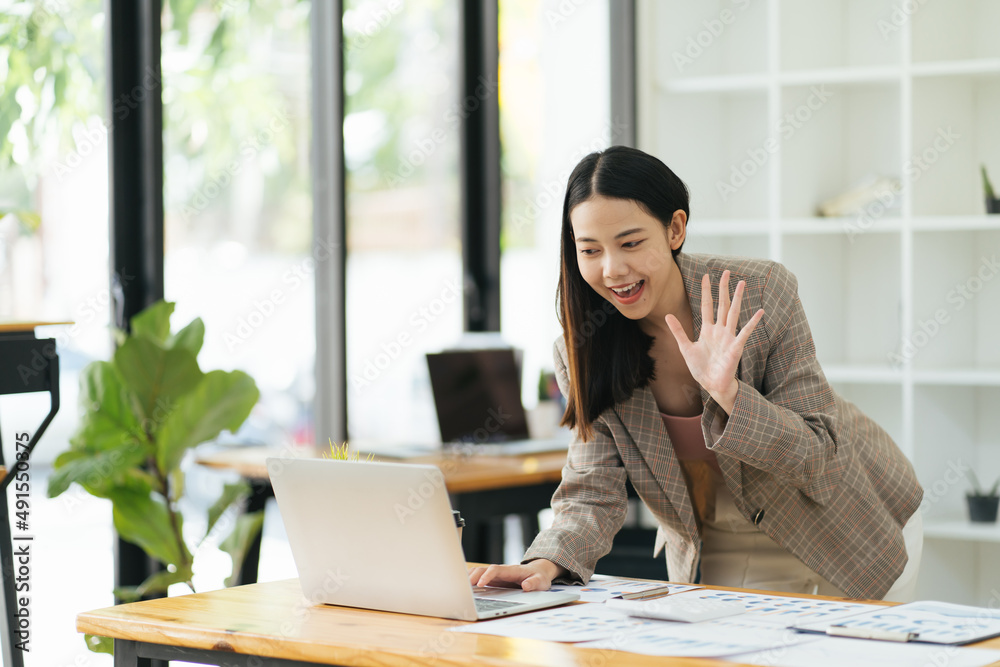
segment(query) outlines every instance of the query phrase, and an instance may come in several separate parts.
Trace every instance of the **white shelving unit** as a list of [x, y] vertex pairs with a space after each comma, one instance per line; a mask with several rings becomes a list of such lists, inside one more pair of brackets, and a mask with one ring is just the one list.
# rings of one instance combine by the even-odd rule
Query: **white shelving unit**
[[[660, 157], [687, 183], [692, 195], [687, 250], [773, 258], [795, 272], [823, 367], [834, 387], [883, 425], [913, 462], [925, 490], [925, 547], [919, 596], [981, 605], [1000, 594], [1000, 528], [976, 526], [962, 519], [968, 482], [958, 473], [967, 467], [988, 484], [1000, 474], [1000, 216], [986, 216], [979, 167], [985, 164], [996, 186], [1000, 186], [1000, 42], [994, 31], [1000, 20], [998, 0], [950, 0], [946, 3], [900, 3], [896, 0], [735, 0], [639, 0], [638, 35], [638, 146]], [[900, 189], [851, 218], [817, 218], [818, 204], [874, 176], [899, 180]]]

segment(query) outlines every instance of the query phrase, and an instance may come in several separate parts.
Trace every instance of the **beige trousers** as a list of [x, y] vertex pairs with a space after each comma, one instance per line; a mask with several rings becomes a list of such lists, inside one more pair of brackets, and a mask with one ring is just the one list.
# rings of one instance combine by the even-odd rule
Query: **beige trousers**
[[[717, 487], [714, 520], [704, 522], [701, 570], [701, 581], [706, 584], [782, 592], [845, 597], [845, 593], [809, 568], [797, 558], [780, 546], [740, 514], [727, 487], [720, 481]], [[921, 515], [919, 509], [903, 528], [903, 536], [909, 560], [904, 570], [886, 595], [885, 600], [904, 602], [913, 600], [922, 551], [923, 536]]]

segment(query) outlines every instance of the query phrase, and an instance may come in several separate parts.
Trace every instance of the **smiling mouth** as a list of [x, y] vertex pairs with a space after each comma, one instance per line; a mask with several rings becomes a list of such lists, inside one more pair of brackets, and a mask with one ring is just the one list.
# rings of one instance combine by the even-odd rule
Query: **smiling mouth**
[[641, 289], [645, 280], [641, 280], [622, 287], [614, 287], [610, 288], [618, 297], [626, 299], [637, 294]]

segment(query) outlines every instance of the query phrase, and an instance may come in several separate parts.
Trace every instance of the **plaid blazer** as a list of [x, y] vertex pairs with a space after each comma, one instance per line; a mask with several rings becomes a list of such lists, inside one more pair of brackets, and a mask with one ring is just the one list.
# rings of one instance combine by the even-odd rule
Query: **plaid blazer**
[[[764, 260], [680, 253], [676, 258], [689, 300], [696, 333], [701, 329], [701, 277], [708, 272], [716, 305], [721, 274], [729, 268], [732, 289], [740, 279], [746, 281], [739, 319], [740, 327], [761, 307], [766, 312], [745, 347], [737, 372], [739, 387], [733, 414], [727, 415], [703, 389], [702, 428], [740, 512], [771, 538], [849, 596], [881, 599], [901, 573], [907, 560], [901, 529], [920, 504], [923, 493], [910, 463], [883, 429], [831, 389], [816, 359], [812, 336], [798, 295], [796, 278], [780, 264]], [[587, 443], [574, 436], [552, 505], [555, 515], [554, 525], [538, 535], [524, 556], [524, 562], [543, 557], [568, 569], [572, 581], [588, 582], [598, 559], [609, 551], [626, 515], [626, 475], [659, 524], [654, 556], [666, 545], [667, 574], [672, 581], [692, 582], [697, 574], [701, 543], [684, 477], [650, 389], [643, 386], [627, 400], [604, 411], [594, 423], [595, 438]], [[564, 339], [555, 342], [556, 376], [565, 396], [569, 382]]]

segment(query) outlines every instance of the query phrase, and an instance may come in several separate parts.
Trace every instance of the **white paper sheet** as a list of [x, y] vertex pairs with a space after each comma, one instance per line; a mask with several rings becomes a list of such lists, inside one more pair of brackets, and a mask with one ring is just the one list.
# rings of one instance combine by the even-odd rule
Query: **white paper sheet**
[[451, 631], [563, 642], [580, 642], [604, 638], [645, 626], [655, 622], [644, 619], [634, 619], [598, 604], [574, 604], [553, 609], [538, 611], [450, 628]]
[[878, 667], [912, 665], [916, 667], [982, 667], [1000, 660], [1000, 651], [963, 647], [892, 642], [855, 639], [829, 638], [817, 635], [817, 641], [746, 654], [729, 655], [727, 659], [737, 662], [770, 667], [800, 667], [804, 665], [811, 667]]
[[619, 633], [598, 641], [576, 644], [582, 648], [616, 650], [658, 656], [718, 657], [751, 651], [782, 650], [791, 645], [820, 640], [821, 636], [799, 633], [760, 622], [734, 621], [738, 616], [694, 624], [659, 621], [641, 628]]
[[[918, 641], [945, 644], [959, 644], [1000, 635], [1000, 611], [981, 607], [966, 606], [934, 601], [919, 601], [897, 606], [880, 608], [865, 614], [842, 619], [835, 623], [846, 627], [917, 633]], [[810, 623], [799, 622], [794, 625], [825, 632], [826, 623]]]
[[765, 594], [734, 592], [704, 589], [700, 589], [678, 594], [682, 596], [695, 596], [700, 599], [713, 600], [729, 600], [742, 602], [748, 610], [744, 614], [734, 618], [751, 618], [783, 627], [799, 624], [818, 622], [835, 622], [839, 619], [863, 612], [885, 608], [877, 605], [843, 602], [832, 600], [807, 599]]
[[699, 589], [699, 586], [680, 584], [667, 584], [663, 582], [652, 582], [610, 577], [595, 575], [586, 586], [570, 585], [551, 585], [551, 591], [564, 591], [578, 594], [581, 601], [590, 602], [602, 602], [608, 599], [619, 597], [626, 593], [639, 593], [667, 586], [670, 594]]

